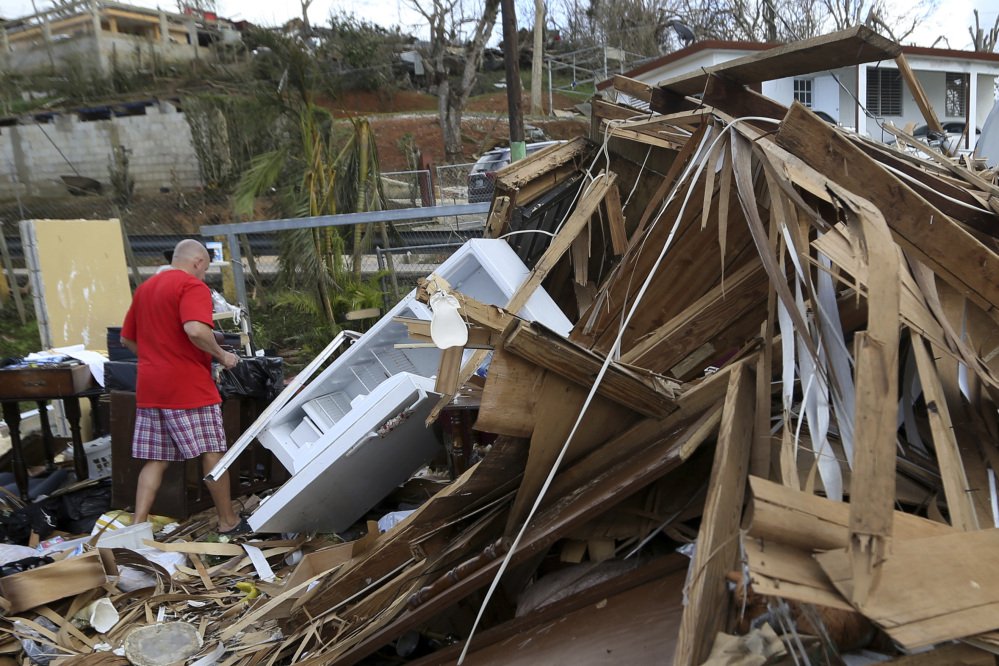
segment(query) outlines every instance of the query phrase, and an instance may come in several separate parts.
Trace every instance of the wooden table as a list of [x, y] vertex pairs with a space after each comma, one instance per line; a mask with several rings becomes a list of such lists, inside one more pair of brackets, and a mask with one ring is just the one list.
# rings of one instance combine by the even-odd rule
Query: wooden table
[[103, 390], [95, 386], [88, 366], [82, 365], [53, 367], [31, 367], [0, 370], [0, 401], [4, 418], [10, 430], [13, 471], [21, 499], [28, 502], [28, 474], [20, 437], [20, 413], [19, 402], [35, 402], [38, 406], [47, 462], [50, 468], [54, 467], [53, 438], [47, 412], [47, 402], [51, 400], [62, 400], [71, 432], [74, 456], [74, 468], [78, 480], [88, 479], [88, 466], [80, 428], [80, 398], [89, 398], [96, 423], [96, 403]]

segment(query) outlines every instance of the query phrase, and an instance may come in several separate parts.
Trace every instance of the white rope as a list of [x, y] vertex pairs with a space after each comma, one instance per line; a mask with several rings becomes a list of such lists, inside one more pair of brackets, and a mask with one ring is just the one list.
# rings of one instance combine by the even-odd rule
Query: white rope
[[[460, 666], [464, 661], [473, 638], [487, 606], [510, 562], [549, 488], [560, 465], [611, 363], [619, 354], [621, 342], [627, 325], [636, 312], [644, 296], [673, 242], [694, 189], [689, 187], [675, 221], [659, 254], [637, 294], [630, 310], [620, 326], [615, 340], [604, 360], [574, 424], [539, 492], [528, 514], [497, 571], [483, 600], [457, 663]], [[736, 118], [721, 131], [712, 146], [737, 123], [752, 120], [780, 123], [775, 119], [756, 117]], [[704, 167], [703, 160], [698, 166], [694, 175], [695, 180]], [[650, 228], [659, 222], [659, 218], [665, 210], [665, 205]], [[695, 166], [693, 158], [687, 168], [688, 174]]]

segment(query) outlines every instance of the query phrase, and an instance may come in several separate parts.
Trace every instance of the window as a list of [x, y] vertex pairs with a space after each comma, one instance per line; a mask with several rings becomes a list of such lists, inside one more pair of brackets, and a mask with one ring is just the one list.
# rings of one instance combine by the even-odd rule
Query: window
[[794, 100], [811, 109], [813, 101], [812, 90], [813, 79], [799, 79], [795, 78], [793, 82], [793, 86]]
[[900, 73], [895, 69], [883, 69], [867, 68], [867, 108], [870, 113], [881, 116], [900, 116], [902, 112], [902, 82]]
[[967, 104], [968, 82], [967, 75], [960, 73], [946, 73], [945, 102], [945, 115], [948, 117], [965, 117], [967, 110]]

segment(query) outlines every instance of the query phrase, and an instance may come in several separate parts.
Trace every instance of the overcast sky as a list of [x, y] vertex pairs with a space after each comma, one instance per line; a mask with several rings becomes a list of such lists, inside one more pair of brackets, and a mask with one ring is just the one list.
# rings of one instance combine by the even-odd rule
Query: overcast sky
[[[987, 30], [995, 21], [999, 5], [995, 0], [940, 0], [939, 8], [931, 19], [925, 22], [912, 38], [918, 45], [929, 46], [940, 34], [947, 37], [952, 49], [970, 49], [971, 41], [967, 28], [973, 24], [973, 8], [978, 7], [982, 26]], [[326, 23], [332, 10], [355, 14], [369, 21], [386, 26], [399, 25], [406, 31], [421, 36], [425, 33], [420, 17], [407, 6], [406, 0], [314, 0], [309, 11], [310, 21], [317, 26]], [[220, 15], [236, 20], [244, 19], [262, 25], [279, 25], [299, 15], [299, 3], [294, 1], [254, 0], [219, 0]], [[31, 0], [0, 0], [0, 16], [12, 18], [32, 13]], [[125, 0], [137, 5], [152, 7], [160, 6], [172, 10], [176, 8], [176, 2], [149, 0]], [[49, 6], [47, 0], [35, 0], [40, 9]], [[911, 5], [911, 0], [893, 0], [903, 6]], [[497, 41], [500, 29], [498, 24], [493, 41]], [[527, 23], [529, 16], [522, 16], [520, 23]], [[519, 6], [532, 3], [517, 2]]]

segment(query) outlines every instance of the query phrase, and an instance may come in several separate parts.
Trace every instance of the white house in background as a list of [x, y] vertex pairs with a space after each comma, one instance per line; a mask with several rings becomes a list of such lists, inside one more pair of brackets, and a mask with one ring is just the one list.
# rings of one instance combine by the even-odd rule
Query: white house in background
[[[796, 100], [818, 112], [823, 112], [845, 127], [858, 128], [860, 133], [882, 140], [889, 140], [878, 123], [890, 122], [901, 128], [911, 122], [921, 126], [925, 121], [911, 92], [904, 82], [893, 60], [889, 60], [764, 82], [758, 90], [768, 97], [786, 105]], [[905, 46], [903, 52], [941, 122], [965, 122], [968, 127], [980, 128], [996, 99], [996, 81], [999, 76], [999, 53], [988, 53]], [[651, 85], [696, 70], [717, 65], [771, 48], [772, 44], [706, 40], [642, 64], [624, 75]], [[648, 108], [646, 103], [617, 92], [619, 102]], [[613, 79], [598, 84], [598, 90], [605, 92], [613, 91]], [[975, 135], [971, 134], [968, 144], [961, 147], [973, 148]], [[874, 117], [869, 117], [864, 111], [864, 106]]]
[[110, 0], [72, 0], [25, 17], [0, 22], [0, 69], [23, 74], [46, 69], [65, 72], [68, 64], [96, 70], [105, 75], [117, 68], [152, 70], [157, 63], [173, 63], [214, 57], [213, 45], [241, 41], [241, 36], [232, 23], [212, 13], [193, 9], [183, 3], [184, 13], [179, 14]]

